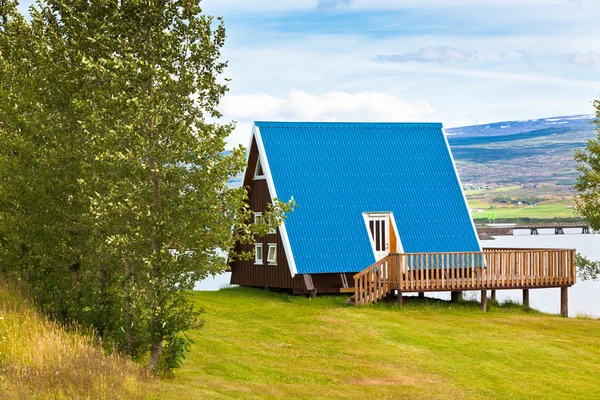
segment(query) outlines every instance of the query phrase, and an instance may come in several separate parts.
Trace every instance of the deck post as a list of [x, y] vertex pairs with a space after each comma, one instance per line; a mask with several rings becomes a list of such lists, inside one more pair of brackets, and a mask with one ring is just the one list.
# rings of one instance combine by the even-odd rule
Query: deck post
[[481, 308], [483, 312], [487, 312], [487, 290], [482, 290], [481, 293]]
[[403, 306], [403, 302], [402, 293], [399, 289], [397, 292], [398, 293], [397, 298], [398, 306], [401, 307]]
[[496, 292], [495, 288], [494, 290], [491, 290], [491, 299], [494, 301], [498, 300], [497, 299]]
[[451, 302], [453, 303], [457, 303], [462, 301], [463, 300], [462, 291], [452, 291], [451, 294]]
[[564, 317], [568, 317], [568, 287], [564, 286], [562, 287], [561, 288], [561, 315]]
[[425, 293], [423, 292], [418, 292], [418, 297], [421, 298], [425, 298]]
[[525, 307], [529, 307], [530, 302], [529, 301], [530, 297], [529, 296], [529, 289], [523, 289], [523, 306]]

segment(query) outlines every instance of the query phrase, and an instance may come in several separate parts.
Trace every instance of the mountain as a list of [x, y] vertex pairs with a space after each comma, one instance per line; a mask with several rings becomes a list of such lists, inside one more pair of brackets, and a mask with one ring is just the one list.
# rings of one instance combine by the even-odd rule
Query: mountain
[[576, 149], [583, 149], [588, 141], [596, 136], [593, 115], [575, 115], [518, 121], [509, 121], [480, 125], [446, 129], [447, 135], [463, 184], [477, 187], [481, 186], [546, 185], [563, 186], [563, 190], [569, 191], [569, 187], [574, 184], [577, 174], [573, 158]]

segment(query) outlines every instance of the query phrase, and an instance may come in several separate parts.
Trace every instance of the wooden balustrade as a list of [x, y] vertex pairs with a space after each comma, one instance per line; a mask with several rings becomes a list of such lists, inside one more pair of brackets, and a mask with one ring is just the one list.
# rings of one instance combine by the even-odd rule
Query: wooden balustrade
[[558, 287], [572, 286], [576, 280], [576, 251], [571, 249], [486, 249], [482, 252], [429, 253], [396, 253], [390, 254], [354, 276], [355, 286], [355, 305], [369, 304], [378, 301], [395, 290], [403, 292], [448, 291]]

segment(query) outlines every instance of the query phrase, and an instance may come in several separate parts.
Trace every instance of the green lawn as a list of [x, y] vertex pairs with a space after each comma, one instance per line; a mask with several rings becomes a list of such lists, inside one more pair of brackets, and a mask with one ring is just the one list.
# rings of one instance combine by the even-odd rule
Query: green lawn
[[196, 342], [189, 359], [173, 378], [163, 380], [157, 398], [165, 399], [204, 398], [318, 398], [505, 399], [535, 398], [552, 399], [600, 398], [600, 320], [568, 319], [539, 313], [513, 305], [489, 306], [489, 313], [482, 313], [475, 302], [456, 305], [438, 301], [408, 301], [402, 310], [388, 303], [359, 308], [346, 306], [340, 296], [320, 297], [315, 300], [284, 294], [265, 293], [259, 290], [237, 288], [194, 293], [197, 305], [205, 309], [206, 327], [190, 334]]

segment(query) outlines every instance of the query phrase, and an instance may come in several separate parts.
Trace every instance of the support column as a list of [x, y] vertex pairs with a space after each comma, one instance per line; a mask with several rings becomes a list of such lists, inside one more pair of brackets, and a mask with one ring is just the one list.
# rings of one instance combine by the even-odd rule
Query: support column
[[402, 292], [398, 290], [398, 294], [397, 298], [398, 306], [401, 307], [403, 306], [403, 301]]
[[494, 301], [498, 300], [497, 299], [496, 292], [495, 288], [494, 290], [491, 290], [491, 299]]
[[425, 298], [425, 293], [423, 292], [418, 292], [418, 297], [421, 298]]
[[523, 306], [525, 307], [529, 307], [530, 302], [529, 299], [529, 289], [523, 289]]
[[451, 294], [451, 302], [453, 303], [457, 303], [462, 301], [463, 299], [463, 295], [462, 291], [452, 291]]
[[568, 317], [568, 287], [561, 287], [561, 315], [564, 317]]
[[310, 298], [312, 299], [316, 299], [316, 295], [317, 293], [316, 289], [314, 289], [310, 291]]
[[487, 290], [482, 290], [481, 293], [481, 308], [483, 312], [487, 312]]

